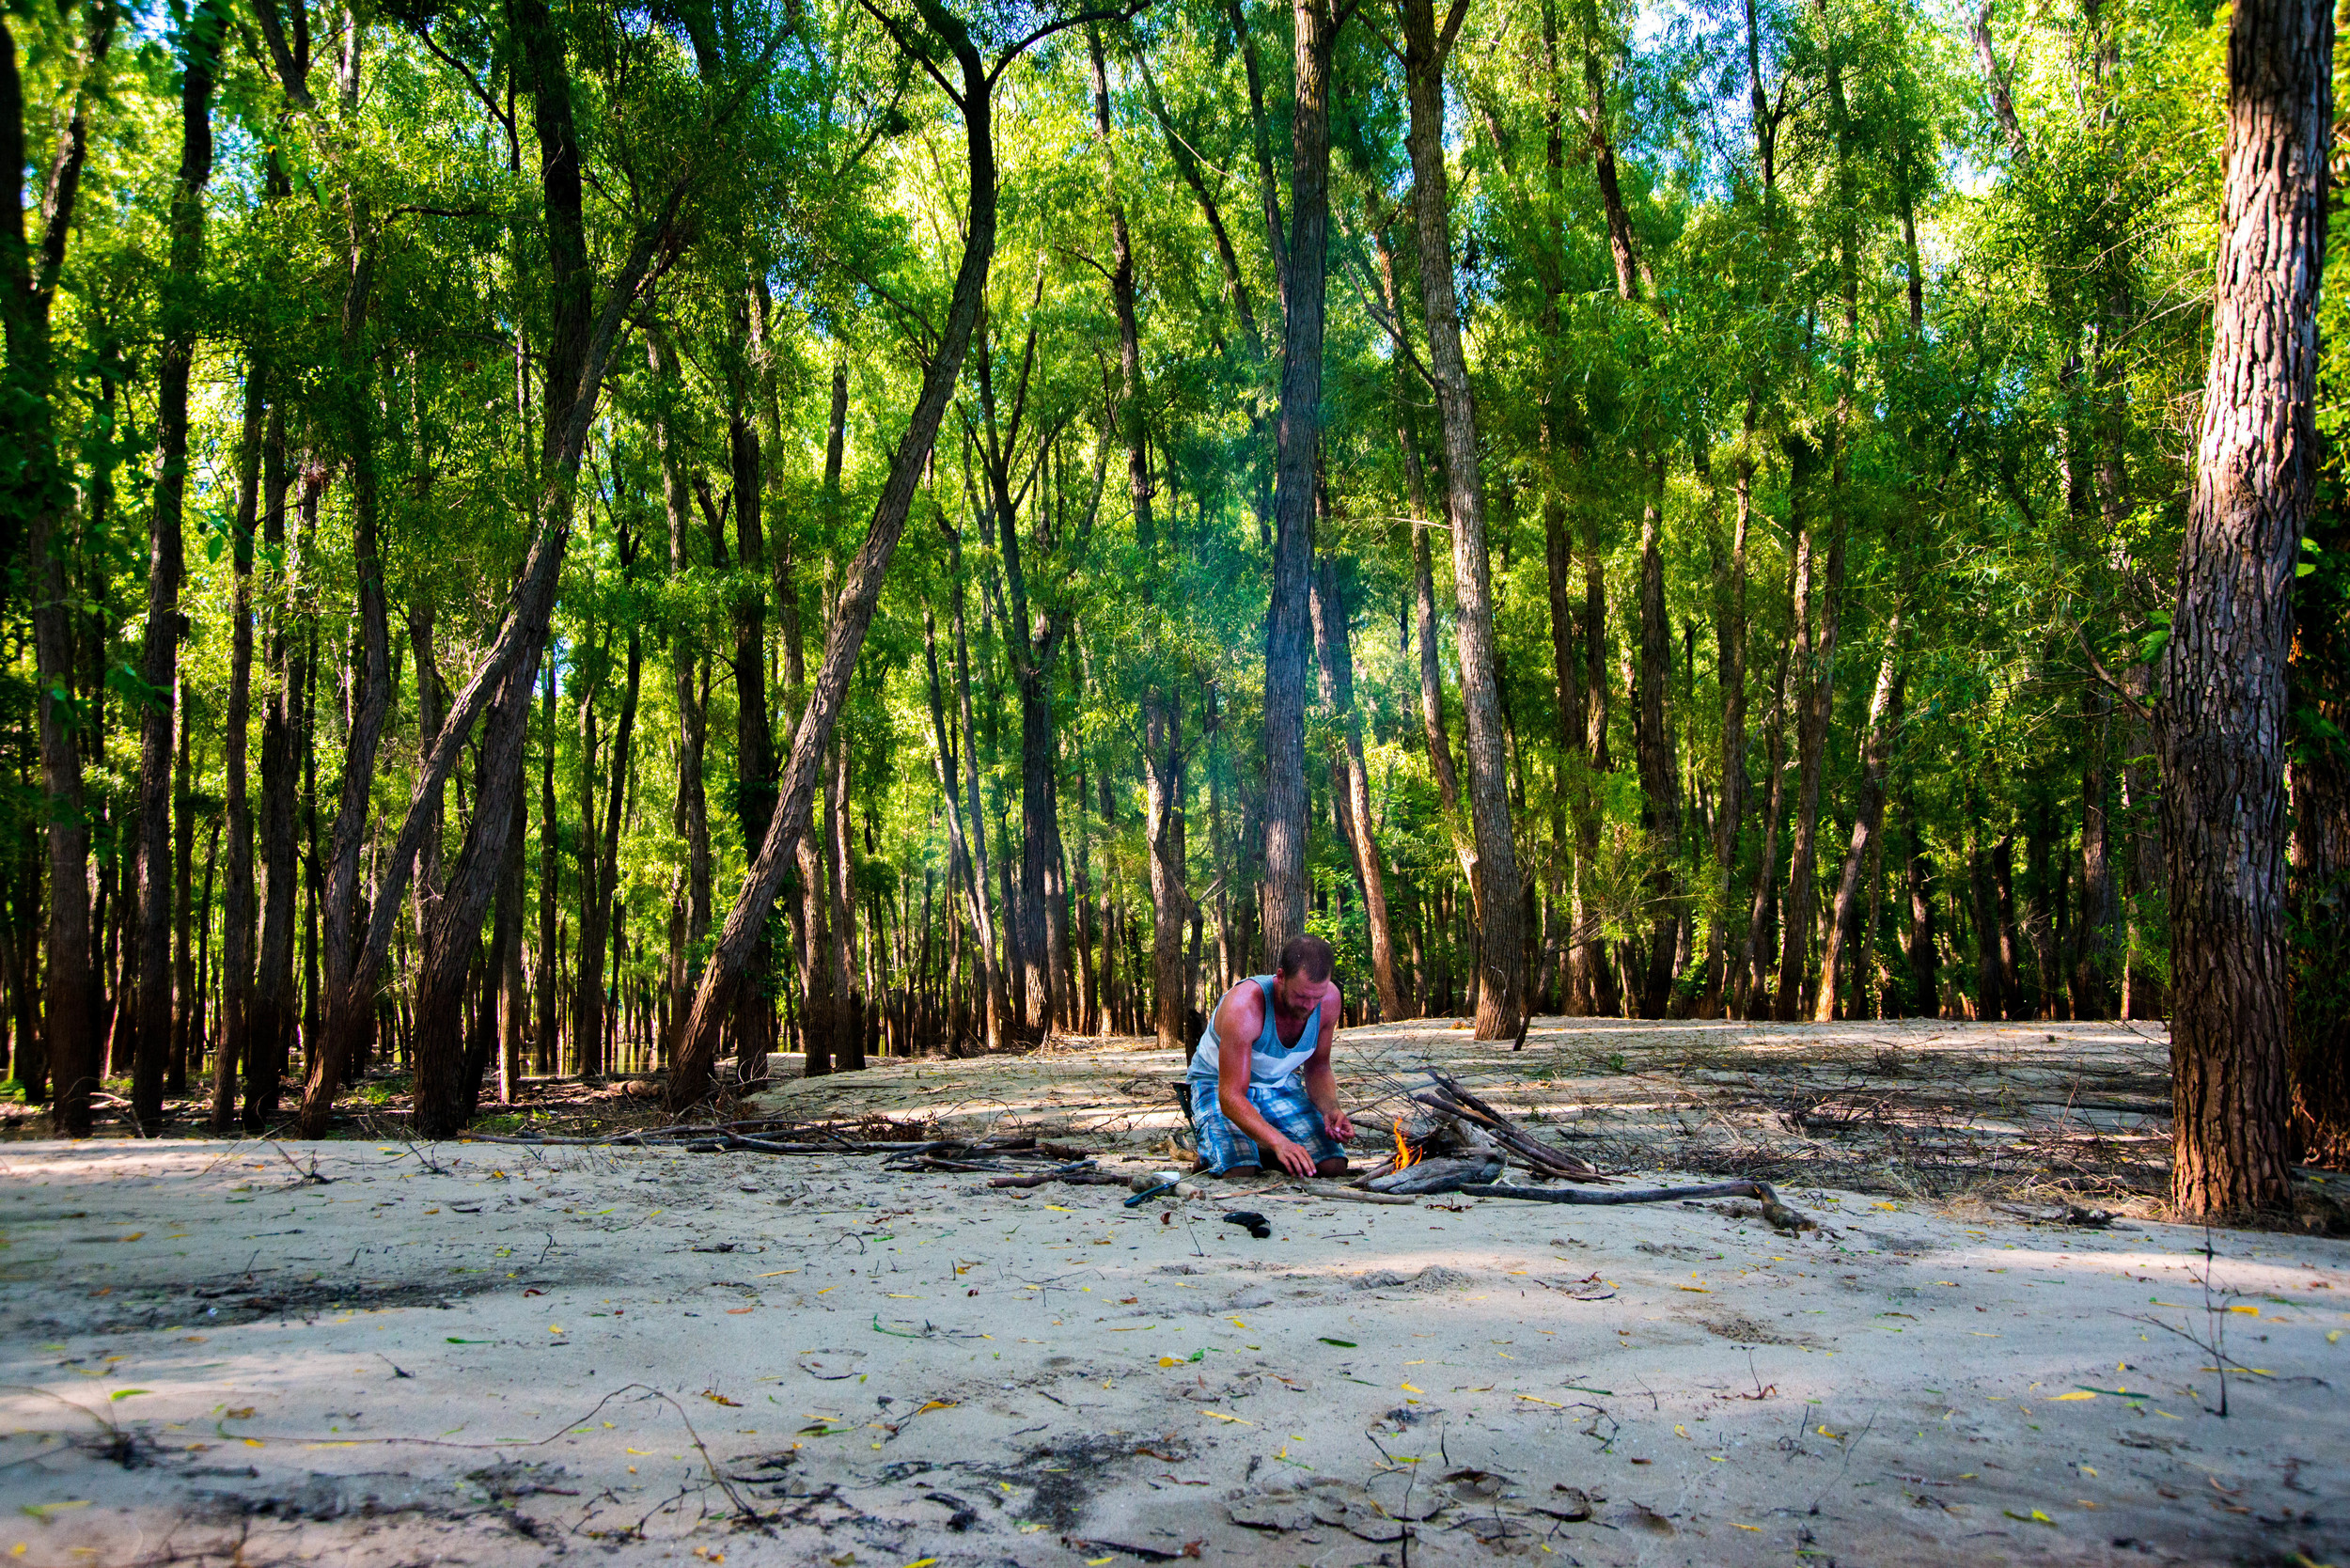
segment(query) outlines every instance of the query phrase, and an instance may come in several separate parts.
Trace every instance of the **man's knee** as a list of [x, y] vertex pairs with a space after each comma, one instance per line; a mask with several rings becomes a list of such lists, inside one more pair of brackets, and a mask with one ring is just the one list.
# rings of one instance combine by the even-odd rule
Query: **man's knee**
[[1325, 1178], [1334, 1178], [1346, 1175], [1350, 1168], [1347, 1159], [1342, 1156], [1334, 1156], [1318, 1162], [1316, 1168], [1316, 1175]]

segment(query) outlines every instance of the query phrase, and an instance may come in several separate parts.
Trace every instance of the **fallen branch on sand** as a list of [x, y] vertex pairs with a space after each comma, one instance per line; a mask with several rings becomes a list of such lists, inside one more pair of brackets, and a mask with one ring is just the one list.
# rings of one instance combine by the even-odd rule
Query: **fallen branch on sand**
[[1598, 1191], [1574, 1188], [1537, 1188], [1497, 1184], [1470, 1184], [1458, 1189], [1467, 1195], [1579, 1205], [1622, 1205], [1716, 1197], [1741, 1196], [1760, 1199], [1763, 1217], [1777, 1229], [1793, 1231], [1817, 1228], [1813, 1220], [1782, 1203], [1770, 1184], [1749, 1180], [1735, 1181], [1674, 1187]]

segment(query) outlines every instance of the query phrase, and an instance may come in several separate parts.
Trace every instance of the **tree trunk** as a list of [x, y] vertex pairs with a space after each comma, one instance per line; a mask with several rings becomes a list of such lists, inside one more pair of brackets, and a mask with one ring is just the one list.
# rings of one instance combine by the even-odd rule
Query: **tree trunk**
[[1385, 870], [1373, 829], [1360, 713], [1355, 703], [1351, 632], [1334, 558], [1324, 556], [1311, 604], [1323, 703], [1339, 722], [1343, 739], [1331, 753], [1332, 788], [1339, 816], [1364, 899], [1374, 985], [1383, 1022], [1412, 1016], [1397, 984]]
[[1729, 920], [1735, 902], [1735, 862], [1747, 795], [1747, 544], [1752, 512], [1756, 400], [1748, 397], [1744, 437], [1735, 461], [1735, 518], [1728, 560], [1717, 573], [1716, 613], [1717, 675], [1722, 705], [1722, 729], [1719, 757], [1721, 793], [1714, 823], [1713, 848], [1717, 914], [1711, 924], [1704, 1015], [1719, 1016], [1733, 982], [1729, 974]]
[[1641, 582], [1639, 597], [1640, 647], [1635, 730], [1643, 792], [1642, 822], [1655, 863], [1649, 879], [1653, 927], [1649, 969], [1641, 989], [1641, 1015], [1659, 1019], [1667, 1015], [1674, 977], [1678, 928], [1684, 898], [1679, 868], [1682, 821], [1680, 775], [1665, 701], [1671, 660], [1671, 631], [1665, 605], [1659, 538], [1662, 521], [1664, 463], [1661, 457], [1653, 460], [1640, 535]]
[[537, 1009], [536, 1053], [540, 1073], [556, 1072], [560, 1010], [556, 996], [557, 898], [560, 862], [555, 783], [556, 672], [551, 658], [543, 672], [541, 708], [544, 751], [542, 756], [537, 963]]
[[247, 772], [253, 650], [252, 598], [253, 528], [258, 517], [259, 472], [264, 422], [262, 376], [257, 365], [247, 365], [235, 538], [232, 542], [234, 577], [229, 693], [225, 718], [225, 813], [228, 848], [223, 900], [222, 1039], [215, 1056], [210, 1126], [216, 1132], [228, 1131], [234, 1112], [238, 1065], [257, 1053], [253, 1011], [254, 870]]
[[2112, 732], [2112, 697], [2093, 684], [2084, 692], [2086, 742], [2082, 791], [2082, 902], [2074, 988], [2076, 1016], [2099, 1019], [2114, 1014], [2121, 953], [2122, 910], [2114, 877], [2110, 816], [2111, 779], [2107, 755]]
[[2289, 1207], [2284, 773], [2293, 568], [2306, 528], [2316, 461], [2317, 290], [2323, 268], [2334, 21], [2323, 0], [2242, 0], [2230, 20], [2228, 167], [2212, 349], [2188, 524], [2180, 559], [2156, 731], [2163, 770], [2162, 813], [2172, 915], [2173, 1201], [2183, 1218], [2209, 1219]]
[[142, 1136], [154, 1136], [161, 1114], [165, 1059], [170, 1046], [174, 979], [171, 958], [171, 788], [179, 644], [187, 628], [178, 602], [184, 572], [182, 526], [189, 427], [188, 390], [198, 329], [195, 309], [204, 261], [204, 190], [213, 168], [212, 102], [227, 17], [217, 0], [206, 0], [189, 18], [181, 32], [180, 158], [170, 204], [170, 277], [160, 324], [163, 339], [157, 370], [156, 454], [148, 543], [149, 561], [141, 675], [148, 696], [141, 722], [137, 940], [140, 980], [133, 1065], [133, 1117]]
[[[1902, 606], [1897, 603], [1888, 625], [1886, 647], [1872, 700], [1861, 747], [1861, 778], [1849, 847], [1842, 867], [1822, 964], [1819, 991], [1812, 1016], [1817, 1023], [1835, 1020], [1841, 993], [1840, 973], [1847, 946], [1856, 934], [1856, 909], [1866, 864], [1872, 853], [1879, 852], [1885, 797], [1885, 779], [1894, 729], [1901, 723], [1904, 672], [1902, 658]], [[1865, 997], [1871, 951], [1865, 944], [1856, 956], [1854, 983]]]
[[[1264, 880], [1261, 903], [1266, 968], [1276, 968], [1279, 948], [1305, 929], [1308, 885], [1308, 798], [1305, 776], [1305, 724], [1312, 519], [1319, 447], [1325, 305], [1331, 61], [1338, 21], [1320, 0], [1293, 0], [1295, 86], [1292, 129], [1291, 227], [1280, 274], [1285, 312], [1284, 349], [1277, 419], [1272, 589], [1266, 626]], [[1267, 181], [1268, 222], [1280, 236]]]
[[[948, 826], [950, 855], [950, 881], [959, 881], [965, 900], [965, 912], [975, 936], [986, 1050], [1000, 1050], [1006, 1005], [1001, 976], [995, 964], [993, 930], [987, 901], [983, 863], [974, 854], [979, 848], [964, 829], [964, 811], [959, 797], [959, 764], [947, 724], [932, 617], [926, 608], [924, 631], [937, 773]], [[971, 741], [966, 729], [963, 742], [967, 748]]]
[[1840, 532], [1829, 545], [1825, 585], [1818, 574], [1817, 456], [1808, 437], [1789, 437], [1790, 492], [1796, 513], [1796, 546], [1793, 620], [1798, 780], [1790, 860], [1781, 922], [1782, 941], [1775, 1010], [1781, 1020], [1792, 1021], [1800, 1015], [1815, 895], [1813, 867], [1826, 743], [1833, 702], [1832, 673], [1837, 627], [1837, 584], [1841, 575], [1842, 541]]
[[1736, 1012], [1750, 1019], [1770, 1011], [1766, 975], [1770, 950], [1768, 925], [1778, 884], [1776, 878], [1778, 839], [1785, 813], [1786, 696], [1789, 673], [1794, 660], [1795, 592], [1800, 577], [1800, 562], [1791, 560], [1789, 594], [1791, 627], [1789, 639], [1783, 641], [1773, 681], [1771, 702], [1765, 720], [1767, 792], [1761, 848], [1738, 966]]
[[1462, 344], [1449, 242], [1449, 204], [1443, 142], [1443, 63], [1463, 10], [1453, 10], [1446, 35], [1439, 38], [1430, 0], [1404, 0], [1405, 62], [1410, 105], [1409, 144], [1430, 365], [1443, 423], [1452, 525], [1457, 638], [1468, 745], [1470, 819], [1477, 849], [1480, 963], [1476, 1037], [1506, 1039], [1516, 1034], [1524, 1003], [1523, 912], [1508, 793], [1506, 745], [1497, 687], [1492, 595], [1484, 529], [1484, 503], [1475, 413]]
[[[685, 959], [706, 940], [712, 911], [712, 855], [705, 783], [706, 712], [697, 678], [704, 667], [699, 639], [686, 621], [671, 632], [670, 646], [673, 683], [680, 719], [675, 829], [687, 846], [682, 923], [669, 983], [671, 1017], [681, 1022], [689, 998]], [[686, 542], [691, 527], [691, 499], [685, 474], [682, 438], [671, 429], [669, 402], [655, 402], [654, 433], [662, 465], [666, 521], [668, 528], [668, 565], [672, 577], [682, 577], [691, 566]], [[658, 332], [648, 332], [648, 360], [665, 400], [680, 396], [675, 353]]]
[[[37, 246], [23, 243], [22, 180], [11, 177], [0, 197], [0, 212], [8, 221], [0, 259], [0, 326], [5, 326], [12, 433], [19, 442], [17, 489], [0, 508], [0, 558], [14, 559], [16, 520], [30, 515], [24, 545], [38, 677], [37, 710], [49, 893], [41, 948], [41, 1046], [55, 1134], [79, 1138], [90, 1130], [90, 1094], [98, 1080], [92, 1030], [97, 1003], [91, 970], [91, 914], [87, 868], [90, 839], [71, 694], [78, 689], [77, 619], [69, 591], [71, 543], [62, 526], [70, 500], [56, 447], [53, 396], [55, 371], [51, 309], [70, 235], [86, 151], [88, 119], [117, 24], [117, 9], [103, 1], [86, 8], [87, 73], [62, 134], [43, 205], [45, 223]], [[0, 155], [12, 172], [25, 168], [23, 96], [14, 39], [0, 18]], [[29, 1097], [38, 1097], [39, 1084], [19, 1068]]]

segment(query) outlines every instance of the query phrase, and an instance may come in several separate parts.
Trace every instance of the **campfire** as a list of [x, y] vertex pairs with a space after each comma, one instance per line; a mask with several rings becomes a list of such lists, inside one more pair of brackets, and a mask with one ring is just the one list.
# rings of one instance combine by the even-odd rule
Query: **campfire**
[[1372, 1191], [1394, 1193], [1438, 1193], [1498, 1180], [1506, 1164], [1513, 1163], [1541, 1176], [1592, 1180], [1600, 1173], [1558, 1147], [1533, 1138], [1507, 1117], [1448, 1076], [1430, 1068], [1427, 1087], [1409, 1092], [1408, 1108], [1398, 1113], [1390, 1127], [1394, 1154], [1370, 1174], [1365, 1183]]

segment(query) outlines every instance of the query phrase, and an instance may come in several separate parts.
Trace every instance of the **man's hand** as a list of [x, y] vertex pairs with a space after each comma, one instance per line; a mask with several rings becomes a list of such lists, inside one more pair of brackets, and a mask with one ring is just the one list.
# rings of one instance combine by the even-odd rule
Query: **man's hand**
[[1299, 1179], [1309, 1179], [1316, 1174], [1315, 1162], [1311, 1152], [1302, 1146], [1292, 1141], [1285, 1140], [1276, 1148], [1277, 1157], [1283, 1168]]
[[1332, 1138], [1342, 1144], [1352, 1139], [1355, 1135], [1355, 1129], [1350, 1118], [1341, 1110], [1334, 1110], [1324, 1114], [1324, 1122], [1325, 1130]]

